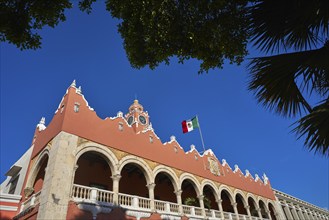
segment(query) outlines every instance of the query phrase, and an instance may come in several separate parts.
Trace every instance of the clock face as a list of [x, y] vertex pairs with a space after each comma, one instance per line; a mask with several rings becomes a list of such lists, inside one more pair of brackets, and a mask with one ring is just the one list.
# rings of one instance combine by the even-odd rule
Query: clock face
[[131, 125], [133, 121], [133, 116], [130, 116], [127, 121], [129, 125]]
[[142, 124], [146, 124], [146, 118], [143, 116], [139, 116], [139, 120]]

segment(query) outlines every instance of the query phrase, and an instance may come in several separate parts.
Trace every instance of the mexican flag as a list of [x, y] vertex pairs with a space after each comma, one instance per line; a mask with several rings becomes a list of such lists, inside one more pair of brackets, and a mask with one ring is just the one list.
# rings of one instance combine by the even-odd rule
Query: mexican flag
[[195, 117], [189, 120], [184, 120], [182, 123], [183, 134], [184, 133], [186, 133], [191, 131], [194, 130], [194, 129], [199, 127], [198, 121], [197, 117]]

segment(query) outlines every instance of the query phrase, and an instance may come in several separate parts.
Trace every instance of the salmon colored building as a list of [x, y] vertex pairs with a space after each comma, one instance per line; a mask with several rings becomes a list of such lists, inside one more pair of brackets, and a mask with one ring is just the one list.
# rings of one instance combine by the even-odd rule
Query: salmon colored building
[[62, 99], [51, 122], [46, 126], [43, 117], [35, 131], [31, 147], [11, 168], [7, 173], [8, 179], [1, 185], [0, 204], [1, 219], [15, 219], [19, 220], [32, 219], [191, 219], [226, 219], [247, 220], [270, 219], [274, 220], [289, 219], [329, 219], [329, 212], [325, 210], [291, 196], [273, 189], [267, 177], [252, 176], [247, 170], [244, 174], [237, 165], [232, 169], [225, 160], [220, 161], [210, 149], [201, 154], [192, 145], [190, 150], [185, 152], [174, 136], [170, 137], [170, 141], [163, 144], [154, 131], [148, 113], [138, 101], [134, 100], [125, 115], [119, 111], [115, 117], [101, 119], [89, 105], [74, 81]]

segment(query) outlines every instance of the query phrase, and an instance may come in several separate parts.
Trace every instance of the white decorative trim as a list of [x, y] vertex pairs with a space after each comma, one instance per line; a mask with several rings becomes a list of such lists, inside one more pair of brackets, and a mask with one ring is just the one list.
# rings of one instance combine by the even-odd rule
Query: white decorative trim
[[1, 205], [0, 206], [0, 210], [7, 211], [17, 211], [18, 209], [18, 207], [11, 206]]
[[162, 214], [161, 217], [161, 219], [165, 219], [176, 220], [180, 220], [181, 218], [181, 216], [177, 216], [169, 214]]
[[6, 199], [0, 198], [0, 202], [5, 202], [17, 204], [20, 202], [20, 199], [16, 200], [12, 199]]
[[20, 200], [22, 196], [20, 195], [10, 194], [4, 193], [0, 193], [0, 200], [1, 202], [1, 198], [9, 199], [16, 200]]
[[151, 213], [146, 212], [142, 212], [138, 211], [127, 210], [126, 213], [127, 215], [131, 216], [136, 217], [137, 220], [139, 220], [141, 218], [147, 218], [151, 216]]
[[96, 220], [97, 214], [102, 213], [110, 213], [112, 211], [112, 207], [114, 206], [102, 206], [97, 204], [91, 203], [90, 203], [81, 202], [77, 205], [79, 209], [91, 212], [93, 216], [94, 220], [95, 218]]

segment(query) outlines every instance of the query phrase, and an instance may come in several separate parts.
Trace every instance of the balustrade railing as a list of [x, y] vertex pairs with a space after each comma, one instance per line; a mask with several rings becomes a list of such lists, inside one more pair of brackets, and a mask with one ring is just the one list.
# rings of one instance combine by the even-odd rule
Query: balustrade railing
[[194, 214], [198, 216], [202, 216], [203, 214], [202, 213], [202, 209], [198, 207], [193, 207], [194, 209]]
[[36, 205], [40, 203], [40, 199], [41, 191], [40, 191], [36, 193], [31, 196], [30, 197], [30, 198], [23, 202], [21, 206], [20, 211], [26, 210], [28, 208]]
[[182, 204], [183, 213], [187, 215], [192, 215], [192, 207], [191, 206], [183, 205]]
[[[80, 201], [96, 202], [108, 203], [113, 205], [114, 201], [114, 193], [110, 191], [74, 184], [72, 190], [72, 199]], [[225, 220], [227, 219], [232, 220], [260, 220], [256, 217], [250, 217], [246, 215], [238, 215], [234, 213], [226, 212], [221, 213], [219, 210], [205, 209], [203, 214], [203, 210], [199, 207], [195, 207], [186, 205], [182, 205], [182, 211], [184, 215], [191, 216], [196, 216], [202, 217], [205, 213], [205, 217], [221, 219], [223, 214]], [[131, 209], [136, 210], [144, 210], [151, 211], [151, 200], [148, 198], [141, 197], [133, 195], [129, 195], [121, 193], [118, 193], [117, 201], [120, 206]], [[154, 208], [158, 213], [178, 215], [180, 214], [180, 205], [176, 203], [167, 202], [167, 201], [154, 200]], [[33, 202], [37, 201], [40, 194], [40, 191], [34, 195]], [[32, 197], [24, 203], [27, 207], [31, 203]]]

